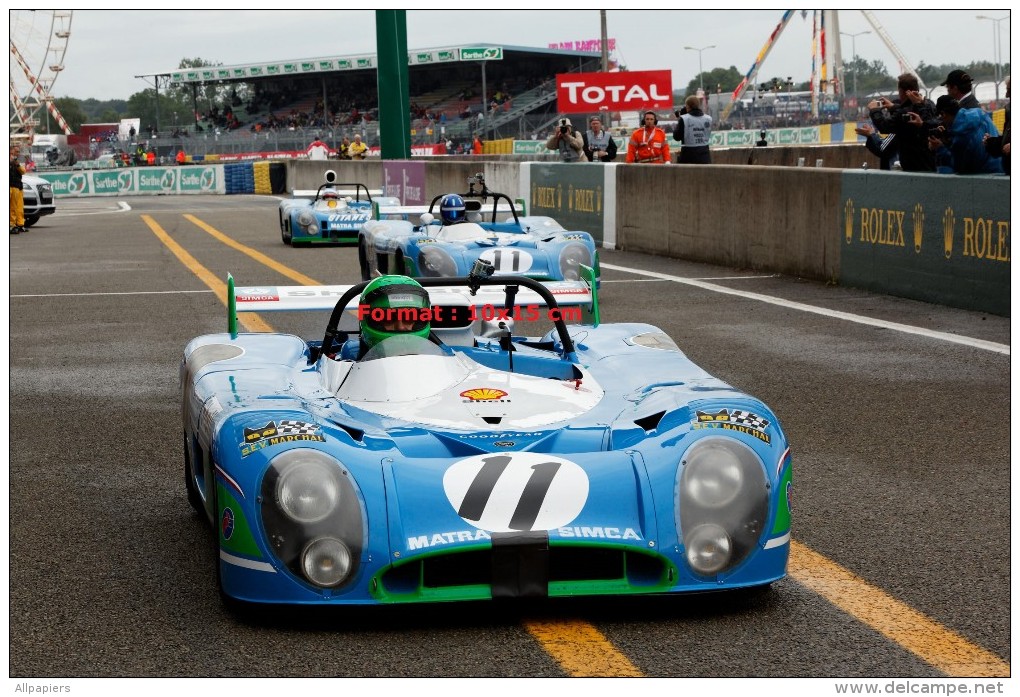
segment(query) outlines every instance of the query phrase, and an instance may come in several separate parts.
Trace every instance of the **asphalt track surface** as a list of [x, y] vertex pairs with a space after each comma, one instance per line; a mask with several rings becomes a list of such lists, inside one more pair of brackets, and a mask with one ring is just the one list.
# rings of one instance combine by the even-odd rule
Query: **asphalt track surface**
[[[264, 262], [267, 258], [325, 284], [358, 281], [355, 248], [291, 248], [281, 243], [272, 196], [128, 198], [129, 210], [112, 199], [60, 200], [57, 213], [10, 241], [10, 659], [10, 677], [314, 676], [318, 677], [643, 675], [657, 677], [924, 677], [1009, 675], [1010, 652], [1010, 320], [786, 277], [613, 251], [603, 251], [603, 321], [644, 321], [661, 326], [698, 365], [770, 404], [782, 420], [794, 454], [794, 523], [790, 575], [763, 594], [561, 601], [541, 604], [461, 604], [236, 616], [222, 606], [215, 587], [210, 529], [189, 507], [183, 486], [178, 368], [184, 343], [198, 334], [226, 331], [225, 307], [205, 283], [173, 254], [144, 215], [219, 280], [232, 273], [240, 285], [296, 285]], [[276, 329], [314, 336], [322, 327], [294, 327], [280, 314], [262, 316]], [[837, 311], [893, 324], [877, 326], [836, 317]], [[247, 254], [213, 235], [206, 227], [264, 256]], [[896, 324], [931, 330], [930, 336], [904, 332]]]

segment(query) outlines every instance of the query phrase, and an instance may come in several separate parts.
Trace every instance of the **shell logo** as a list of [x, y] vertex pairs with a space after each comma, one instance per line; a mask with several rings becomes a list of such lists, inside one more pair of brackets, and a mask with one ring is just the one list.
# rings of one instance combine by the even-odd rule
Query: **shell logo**
[[507, 392], [494, 388], [474, 388], [460, 392], [460, 396], [473, 401], [486, 401], [497, 400], [507, 396]]

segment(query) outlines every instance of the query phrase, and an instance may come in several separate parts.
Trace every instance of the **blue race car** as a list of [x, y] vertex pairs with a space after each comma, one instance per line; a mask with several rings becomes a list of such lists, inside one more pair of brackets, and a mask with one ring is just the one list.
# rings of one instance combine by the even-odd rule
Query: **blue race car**
[[[389, 604], [502, 598], [684, 593], [767, 586], [785, 576], [790, 548], [792, 467], [790, 449], [776, 416], [765, 404], [700, 370], [661, 330], [648, 324], [601, 324], [591, 269], [583, 269], [584, 281], [541, 283], [519, 276], [424, 279], [388, 276], [352, 286], [235, 288], [229, 278], [228, 332], [196, 337], [185, 347], [181, 371], [185, 483], [189, 502], [215, 529], [219, 588], [226, 603], [246, 609], [258, 604]], [[309, 341], [290, 334], [237, 332], [236, 311], [315, 310], [330, 312], [323, 338]], [[418, 324], [380, 331], [374, 322], [391, 313], [415, 312]], [[541, 336], [519, 336], [514, 328], [537, 312], [550, 330]]]
[[[476, 260], [481, 259], [494, 266], [496, 275], [522, 275], [538, 280], [578, 280], [581, 265], [594, 267], [598, 283], [600, 275], [597, 250], [593, 237], [587, 232], [566, 230], [552, 218], [545, 216], [519, 216], [509, 196], [488, 190], [480, 173], [468, 179], [468, 193], [436, 196], [429, 206], [379, 206], [380, 219], [364, 224], [358, 239], [360, 265], [362, 280], [385, 274], [402, 274], [417, 278], [464, 276], [468, 274]], [[465, 214], [453, 224], [441, 214], [441, 201], [450, 196], [464, 200]]]
[[[315, 190], [297, 190], [293, 192], [293, 198], [281, 201], [279, 207], [279, 221], [283, 243], [293, 246], [319, 244], [357, 243], [362, 226], [373, 217], [373, 203], [390, 206], [399, 204], [399, 199], [392, 197], [381, 197], [382, 190], [371, 191], [362, 183], [336, 183], [336, 173], [329, 169], [325, 174], [325, 182]], [[374, 192], [377, 198], [372, 198]]]

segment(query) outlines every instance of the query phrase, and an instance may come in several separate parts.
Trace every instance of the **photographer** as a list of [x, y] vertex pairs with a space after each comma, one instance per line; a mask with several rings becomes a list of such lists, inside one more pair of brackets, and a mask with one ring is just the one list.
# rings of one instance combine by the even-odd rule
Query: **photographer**
[[557, 123], [557, 127], [545, 144], [547, 149], [559, 151], [561, 162], [577, 162], [582, 158], [583, 139], [572, 126], [569, 118], [560, 118]]
[[1000, 158], [991, 156], [983, 145], [985, 136], [995, 137], [999, 135], [989, 115], [980, 108], [962, 109], [959, 101], [948, 95], [942, 95], [938, 100], [936, 108], [943, 125], [944, 132], [929, 134], [929, 147], [934, 151], [939, 173], [974, 174], [1002, 174], [1003, 170]]
[[940, 125], [934, 104], [920, 93], [917, 77], [912, 74], [906, 73], [899, 76], [897, 81], [900, 103], [896, 104], [883, 97], [869, 102], [868, 106], [873, 125], [882, 134], [896, 134], [900, 164], [903, 171], [920, 172], [934, 172], [936, 168], [934, 155], [928, 146], [928, 133]]
[[617, 146], [612, 136], [602, 128], [601, 119], [596, 116], [590, 119], [590, 127], [583, 136], [583, 151], [588, 160], [594, 162], [608, 162], [615, 159], [617, 152]]
[[697, 96], [691, 95], [686, 98], [684, 108], [673, 113], [679, 118], [673, 134], [674, 139], [683, 144], [677, 158], [677, 164], [711, 164], [711, 158], [709, 150], [711, 139], [711, 127], [712, 119], [702, 111], [700, 101]]

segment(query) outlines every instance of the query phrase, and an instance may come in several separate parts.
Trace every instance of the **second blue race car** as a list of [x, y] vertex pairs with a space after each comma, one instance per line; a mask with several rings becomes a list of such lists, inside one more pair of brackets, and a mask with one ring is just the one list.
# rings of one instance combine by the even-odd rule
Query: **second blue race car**
[[[520, 275], [542, 281], [579, 280], [581, 265], [595, 268], [596, 284], [601, 281], [595, 239], [588, 232], [568, 230], [549, 216], [520, 216], [508, 195], [488, 190], [480, 173], [468, 179], [469, 192], [436, 196], [429, 206], [379, 206], [380, 219], [365, 223], [358, 238], [359, 258], [362, 280], [385, 274], [401, 274], [417, 278], [466, 276], [479, 258], [494, 267], [496, 275]], [[445, 205], [446, 199], [459, 199], [464, 207], [463, 215], [447, 216]]]

